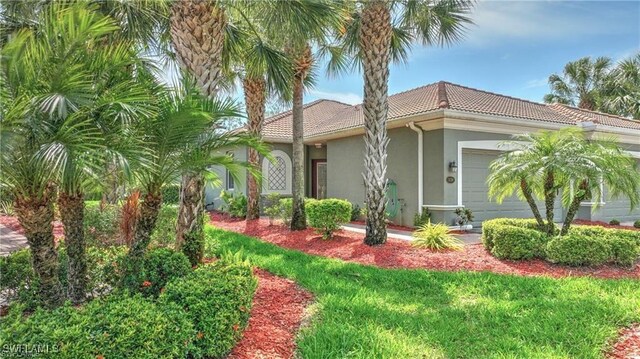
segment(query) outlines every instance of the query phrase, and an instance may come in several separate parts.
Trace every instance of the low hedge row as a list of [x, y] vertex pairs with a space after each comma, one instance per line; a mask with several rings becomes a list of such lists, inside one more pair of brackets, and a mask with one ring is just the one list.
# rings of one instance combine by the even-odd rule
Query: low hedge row
[[[184, 261], [167, 249], [157, 249], [148, 256], [145, 274], [154, 277], [158, 285], [168, 278], [175, 278], [158, 290], [151, 285], [147, 287], [152, 295], [144, 297], [138, 293], [131, 296], [122, 291], [117, 291], [76, 308], [68, 304], [54, 310], [37, 309], [29, 315], [22, 315], [27, 307], [18, 301], [13, 303], [7, 316], [0, 318], [0, 347], [4, 350], [38, 350], [38, 357], [49, 358], [78, 358], [82, 357], [127, 358], [222, 358], [232, 349], [246, 327], [257, 282], [249, 264], [236, 258], [224, 259], [182, 274]], [[21, 267], [26, 255], [22, 254], [11, 261], [11, 267], [2, 267], [11, 270], [15, 277], [30, 272]], [[163, 264], [163, 259], [170, 263]]]
[[550, 237], [540, 230], [535, 220], [527, 219], [507, 219], [501, 218], [483, 222], [482, 240], [485, 248], [498, 258], [503, 259], [519, 260], [535, 258], [548, 259], [550, 262], [575, 266], [595, 266], [607, 263], [611, 263], [623, 266], [630, 266], [637, 261], [640, 256], [640, 232], [591, 226], [573, 226], [567, 235]]

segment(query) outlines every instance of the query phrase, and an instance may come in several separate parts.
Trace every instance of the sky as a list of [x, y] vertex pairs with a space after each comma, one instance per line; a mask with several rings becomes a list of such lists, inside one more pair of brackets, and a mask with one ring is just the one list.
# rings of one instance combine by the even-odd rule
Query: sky
[[[510, 96], [541, 102], [548, 90], [547, 77], [553, 73], [560, 73], [565, 63], [587, 56], [607, 56], [617, 61], [640, 51], [640, 1], [488, 1], [480, 0], [471, 16], [475, 24], [469, 27], [464, 40], [447, 48], [427, 47], [417, 44], [413, 48], [408, 63], [391, 65], [390, 73], [389, 95], [442, 80]], [[306, 93], [305, 103], [320, 98], [327, 98], [353, 104], [361, 103], [363, 82], [360, 71], [329, 79], [320, 68], [317, 85]]]

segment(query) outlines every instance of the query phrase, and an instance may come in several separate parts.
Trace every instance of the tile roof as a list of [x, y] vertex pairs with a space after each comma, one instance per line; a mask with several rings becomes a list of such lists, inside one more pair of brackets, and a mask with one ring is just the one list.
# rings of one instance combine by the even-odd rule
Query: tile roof
[[[549, 105], [511, 97], [441, 81], [389, 96], [389, 107], [388, 122], [409, 116], [431, 112], [441, 109], [450, 109], [465, 112], [491, 115], [553, 123], [573, 125], [579, 122], [590, 121], [601, 125], [640, 130], [640, 122], [617, 116], [556, 104]], [[305, 136], [310, 137], [360, 127], [365, 123], [361, 104], [353, 106], [329, 100], [317, 100], [305, 106]], [[290, 111], [267, 119], [264, 133], [266, 137], [274, 137], [291, 140], [291, 115]]]
[[[351, 105], [331, 100], [320, 99], [304, 105], [304, 122], [303, 126], [306, 134], [310, 128], [314, 127], [319, 123], [325, 123], [330, 118], [341, 110], [352, 107]], [[269, 140], [274, 140], [288, 142], [292, 142], [292, 111], [287, 111], [280, 114], [267, 118], [263, 126], [263, 136]]]

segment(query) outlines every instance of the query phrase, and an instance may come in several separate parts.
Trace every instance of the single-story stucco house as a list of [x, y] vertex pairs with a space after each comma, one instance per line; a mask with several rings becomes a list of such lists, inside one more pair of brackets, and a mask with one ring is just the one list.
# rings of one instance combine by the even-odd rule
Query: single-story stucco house
[[[387, 177], [396, 184], [398, 211], [392, 221], [397, 224], [412, 225], [414, 214], [424, 207], [431, 211], [433, 220], [452, 224], [455, 219], [454, 209], [461, 207], [470, 208], [475, 216], [473, 224], [477, 226], [485, 220], [497, 217], [532, 217], [529, 207], [514, 196], [499, 204], [489, 200], [486, 181], [489, 165], [499, 154], [499, 144], [513, 135], [542, 130], [554, 130], [569, 126], [578, 126], [592, 136], [615, 135], [623, 148], [640, 161], [640, 122], [621, 117], [584, 110], [560, 104], [543, 104], [515, 98], [442, 81], [389, 96], [388, 132], [389, 136]], [[361, 104], [354, 106], [331, 100], [317, 100], [304, 106], [306, 196], [318, 198], [341, 198], [363, 206], [365, 191], [363, 180], [364, 118]], [[263, 134], [264, 140], [271, 144], [275, 162], [262, 159], [263, 194], [276, 193], [286, 196], [291, 194], [292, 115], [289, 111], [266, 119]], [[606, 221], [615, 218], [623, 221], [640, 220], [640, 210], [630, 211], [629, 200], [608, 198], [593, 212], [590, 203], [585, 203], [577, 218]], [[221, 173], [224, 189], [246, 193], [246, 175], [236, 184], [226, 173]], [[208, 188], [206, 202], [215, 208], [220, 206], [219, 189]], [[243, 148], [234, 150], [234, 156], [239, 159], [247, 159], [247, 150]]]

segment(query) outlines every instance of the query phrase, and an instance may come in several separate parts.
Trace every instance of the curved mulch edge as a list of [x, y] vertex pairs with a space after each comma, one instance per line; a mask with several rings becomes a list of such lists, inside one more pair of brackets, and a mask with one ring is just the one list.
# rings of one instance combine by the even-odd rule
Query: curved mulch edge
[[270, 358], [293, 358], [296, 350], [296, 335], [304, 320], [306, 307], [314, 300], [312, 294], [298, 286], [294, 281], [276, 276], [264, 270], [256, 268], [254, 272], [258, 278], [258, 287], [255, 295], [248, 325], [242, 337], [227, 358], [239, 359]]
[[617, 340], [613, 345], [610, 351], [606, 354], [606, 358], [611, 359], [623, 359], [640, 358], [640, 322], [635, 324], [621, 329]]

